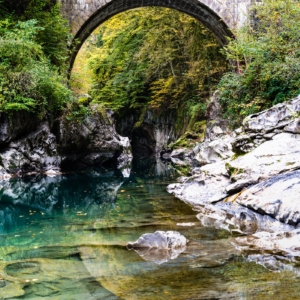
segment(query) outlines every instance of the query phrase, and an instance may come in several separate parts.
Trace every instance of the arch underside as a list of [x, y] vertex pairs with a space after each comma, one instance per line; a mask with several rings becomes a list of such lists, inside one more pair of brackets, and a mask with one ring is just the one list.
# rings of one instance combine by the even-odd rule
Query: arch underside
[[214, 33], [220, 44], [225, 45], [227, 41], [226, 37], [232, 36], [232, 34], [228, 27], [215, 12], [202, 3], [197, 0], [113, 0], [99, 9], [93, 14], [88, 19], [81, 27], [76, 34], [73, 41], [70, 62], [70, 71], [71, 71], [78, 51], [84, 42], [95, 29], [104, 22], [115, 15], [124, 11], [140, 7], [157, 6], [175, 9], [191, 16], [200, 21], [200, 22]]

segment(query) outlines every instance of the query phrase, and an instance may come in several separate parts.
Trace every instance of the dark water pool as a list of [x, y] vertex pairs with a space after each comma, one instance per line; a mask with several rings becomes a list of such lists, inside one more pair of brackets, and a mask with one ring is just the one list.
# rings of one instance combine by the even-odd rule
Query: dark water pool
[[[294, 269], [278, 272], [273, 272], [243, 257], [231, 242], [231, 235], [227, 231], [203, 226], [192, 209], [166, 192], [166, 185], [175, 180], [175, 173], [170, 169], [155, 167], [134, 172], [130, 178], [125, 179], [116, 171], [94, 170], [51, 177], [43, 176], [29, 177], [1, 182], [0, 220], [0, 299], [119, 299], [252, 299], [300, 299], [300, 281], [298, 273]], [[143, 234], [157, 230], [176, 230], [190, 240], [186, 250], [176, 258], [160, 264], [141, 258], [137, 253], [126, 248], [127, 242], [135, 240]]]

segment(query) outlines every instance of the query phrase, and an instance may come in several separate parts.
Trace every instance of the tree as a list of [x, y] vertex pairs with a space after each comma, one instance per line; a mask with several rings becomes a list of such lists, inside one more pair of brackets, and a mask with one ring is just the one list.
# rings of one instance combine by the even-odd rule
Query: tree
[[[101, 103], [114, 110], [120, 110], [125, 108], [142, 109], [149, 106], [158, 113], [171, 109], [177, 109], [205, 102], [209, 95], [216, 85], [227, 64], [223, 56], [219, 51], [220, 46], [211, 32], [196, 20], [177, 11], [163, 8], [152, 7], [132, 10], [114, 17], [107, 21], [94, 32], [79, 55], [81, 64], [86, 61], [92, 71], [92, 90], [93, 102]], [[73, 73], [73, 79], [77, 74]]]
[[224, 75], [219, 85], [220, 93], [220, 99], [224, 112], [225, 116], [231, 118], [234, 122], [238, 122], [246, 115], [268, 108], [273, 105], [284, 101], [300, 93], [300, 50], [299, 46], [300, 34], [299, 28], [300, 20], [300, 2], [291, 0], [265, 0], [252, 8], [256, 21], [254, 25], [249, 18], [248, 24], [236, 32], [236, 38], [230, 41], [224, 52], [229, 60], [238, 68], [238, 73], [236, 68]]

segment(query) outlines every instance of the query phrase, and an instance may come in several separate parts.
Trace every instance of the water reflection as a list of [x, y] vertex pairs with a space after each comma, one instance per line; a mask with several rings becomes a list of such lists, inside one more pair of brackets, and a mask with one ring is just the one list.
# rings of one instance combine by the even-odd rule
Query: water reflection
[[[59, 175], [54, 177], [50, 177], [43, 175], [30, 176], [25, 178], [13, 178], [7, 181], [1, 181], [0, 216], [2, 217], [0, 223], [0, 235], [28, 225], [37, 220], [56, 215], [86, 215], [100, 217], [108, 208], [113, 206], [120, 188], [124, 180], [121, 174], [112, 171], [106, 172], [102, 170], [91, 171], [74, 174]], [[99, 205], [105, 204], [105, 210], [99, 210]]]
[[[281, 265], [277, 262], [279, 272], [270, 271], [273, 259], [277, 255], [264, 252], [247, 252], [240, 248], [249, 241], [243, 239], [263, 229], [255, 214], [245, 215], [243, 208], [239, 212], [217, 205], [212, 208], [204, 207], [196, 213], [188, 206], [166, 192], [166, 185], [174, 180], [175, 172], [170, 166], [161, 162], [153, 165], [143, 160], [143, 168], [133, 169], [129, 178], [124, 179], [119, 171], [92, 170], [75, 174], [66, 174], [54, 177], [38, 176], [1, 182], [0, 219], [0, 299], [45, 299], [49, 300], [106, 299], [150, 300], [155, 299], [239, 299], [300, 298], [300, 293], [297, 263], [280, 260]], [[149, 260], [145, 260], [133, 251], [129, 251], [126, 247], [127, 242], [136, 240], [144, 233], [170, 230], [177, 231], [190, 240], [185, 249], [175, 258], [158, 265], [149, 259], [153, 253], [142, 254]], [[279, 224], [270, 224], [275, 233]], [[223, 210], [223, 214], [215, 210]]]

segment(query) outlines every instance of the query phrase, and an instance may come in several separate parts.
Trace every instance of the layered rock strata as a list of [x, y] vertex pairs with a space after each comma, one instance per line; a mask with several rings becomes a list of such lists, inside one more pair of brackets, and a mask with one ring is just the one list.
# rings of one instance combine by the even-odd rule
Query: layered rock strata
[[[283, 104], [279, 104], [265, 111], [247, 117], [243, 122], [243, 126], [234, 132], [227, 132], [212, 140], [207, 140], [194, 148], [192, 157], [199, 162], [200, 167], [193, 169], [191, 177], [179, 177], [179, 182], [168, 186], [168, 191], [180, 199], [191, 205], [199, 212], [198, 218], [209, 226], [220, 227], [246, 236], [235, 241], [238, 248], [244, 251], [266, 251], [275, 255], [276, 251], [299, 257], [298, 252], [293, 250], [300, 246], [297, 229], [300, 225], [300, 203], [299, 199], [300, 191], [300, 121], [299, 117], [300, 107], [300, 96]], [[261, 262], [265, 259], [252, 256], [253, 260]], [[279, 259], [268, 257], [267, 262]], [[276, 235], [277, 242], [272, 241]]]

